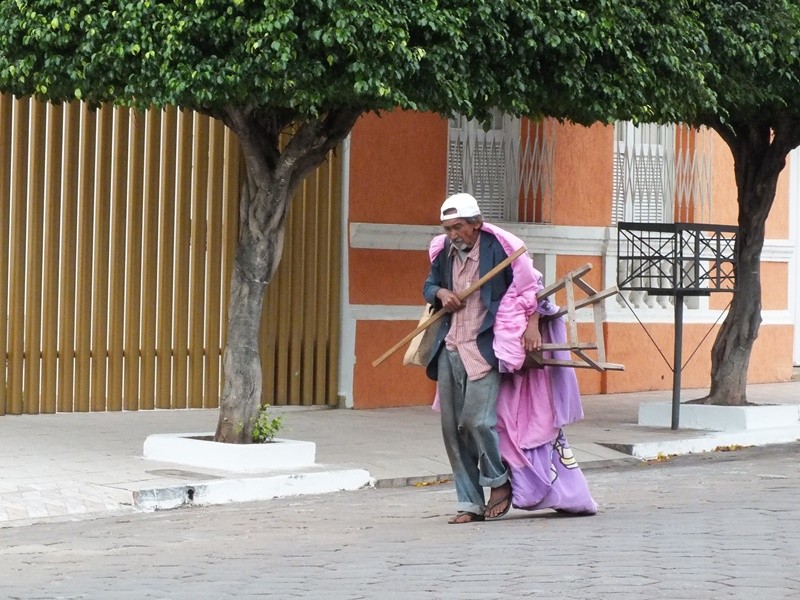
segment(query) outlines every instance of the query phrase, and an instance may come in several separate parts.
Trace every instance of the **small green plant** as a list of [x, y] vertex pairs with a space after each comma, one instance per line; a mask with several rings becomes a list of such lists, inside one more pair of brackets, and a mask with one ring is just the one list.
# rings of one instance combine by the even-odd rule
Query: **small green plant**
[[252, 439], [254, 443], [266, 443], [273, 442], [275, 436], [284, 426], [284, 415], [279, 415], [273, 418], [269, 413], [270, 404], [266, 404], [261, 406], [259, 411], [255, 419], [253, 430]]

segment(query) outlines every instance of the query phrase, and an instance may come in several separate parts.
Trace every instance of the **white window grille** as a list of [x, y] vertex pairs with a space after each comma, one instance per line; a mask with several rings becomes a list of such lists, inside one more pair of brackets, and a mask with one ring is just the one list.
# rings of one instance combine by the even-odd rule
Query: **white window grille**
[[[615, 123], [614, 148], [613, 195], [611, 221], [614, 226], [621, 221], [652, 223], [689, 222], [709, 222], [711, 213], [711, 167], [712, 135], [707, 128], [694, 129], [682, 124], [639, 124], [624, 121]], [[650, 297], [646, 292], [628, 292], [630, 302], [638, 307], [670, 307], [671, 298], [663, 296]], [[687, 297], [687, 308], [700, 308], [700, 303], [697, 297]]]
[[675, 221], [690, 222], [709, 222], [711, 214], [711, 161], [713, 136], [707, 128], [693, 129], [685, 125], [634, 124], [626, 120], [615, 124], [612, 225], [620, 221], [666, 223]]
[[449, 120], [448, 137], [447, 193], [468, 192], [475, 196], [481, 208], [484, 218], [490, 221], [523, 222], [549, 222], [552, 209], [552, 171], [555, 125], [555, 121], [532, 122], [512, 117], [494, 109], [485, 123], [458, 115]]

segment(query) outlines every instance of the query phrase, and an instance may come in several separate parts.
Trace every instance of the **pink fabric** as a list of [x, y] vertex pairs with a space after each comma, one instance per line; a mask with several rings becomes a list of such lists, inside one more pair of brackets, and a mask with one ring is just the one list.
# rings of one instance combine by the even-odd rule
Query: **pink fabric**
[[[541, 288], [541, 274], [535, 269], [529, 256], [525, 253], [512, 263], [514, 280], [500, 303], [494, 326], [494, 349], [503, 371], [497, 405], [497, 429], [502, 457], [509, 465], [514, 506], [530, 510], [554, 508], [580, 514], [594, 514], [597, 509], [585, 479], [573, 457], [561, 427], [584, 418], [574, 369], [548, 366], [542, 369], [521, 369], [525, 359], [525, 351], [521, 341], [529, 317], [535, 310], [543, 316], [554, 314], [559, 308], [548, 301], [537, 302], [536, 295]], [[562, 319], [547, 319], [542, 322], [542, 342], [547, 343], [565, 343], [566, 329]], [[482, 228], [497, 237], [509, 255], [523, 245], [522, 241], [512, 234], [485, 222]], [[429, 250], [432, 262], [444, 246], [445, 236], [440, 235], [433, 240]], [[551, 358], [570, 359], [568, 350], [546, 353]], [[438, 410], [438, 391], [432, 408]]]

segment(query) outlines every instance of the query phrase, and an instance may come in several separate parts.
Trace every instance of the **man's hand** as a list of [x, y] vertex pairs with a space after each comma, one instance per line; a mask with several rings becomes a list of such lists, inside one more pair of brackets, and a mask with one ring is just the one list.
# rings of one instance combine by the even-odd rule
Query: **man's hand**
[[458, 297], [456, 293], [450, 290], [444, 288], [440, 288], [435, 296], [441, 301], [444, 310], [451, 312], [455, 312], [465, 307], [465, 305]]
[[525, 331], [521, 340], [523, 346], [527, 352], [534, 352], [541, 349], [542, 341], [541, 334], [539, 330], [539, 317], [538, 313], [533, 313], [530, 317]]

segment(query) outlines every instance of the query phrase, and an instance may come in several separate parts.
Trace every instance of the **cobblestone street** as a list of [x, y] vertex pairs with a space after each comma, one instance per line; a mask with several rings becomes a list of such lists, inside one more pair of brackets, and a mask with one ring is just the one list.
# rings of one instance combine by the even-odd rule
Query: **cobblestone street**
[[481, 599], [535, 597], [542, 599], [772, 599], [800, 598], [800, 503], [800, 446], [796, 444], [688, 457], [641, 466], [586, 472], [601, 511], [596, 517], [562, 517], [549, 511], [534, 514], [513, 510], [502, 521], [452, 527], [445, 522], [455, 504], [451, 484], [408, 488], [369, 490], [242, 504], [0, 529], [0, 597], [7, 598], [327, 598]]

